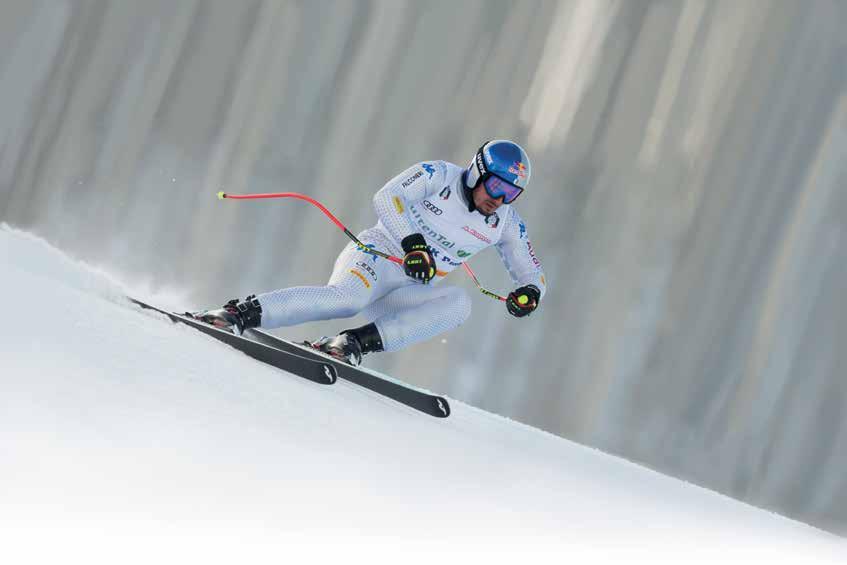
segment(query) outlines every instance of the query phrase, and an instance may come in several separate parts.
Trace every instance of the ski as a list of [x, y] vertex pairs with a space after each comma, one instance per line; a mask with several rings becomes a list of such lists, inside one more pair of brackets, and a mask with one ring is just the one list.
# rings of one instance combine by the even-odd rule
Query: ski
[[314, 360], [332, 364], [341, 378], [412, 408], [435, 417], [444, 418], [450, 416], [450, 405], [446, 398], [428, 393], [417, 389], [374, 371], [350, 365], [317, 351], [310, 347], [275, 337], [258, 329], [246, 329], [243, 335], [263, 344], [272, 347], [294, 354], [306, 356]]
[[269, 344], [256, 341], [242, 337], [192, 318], [164, 310], [135, 299], [128, 296], [130, 301], [144, 309], [152, 310], [165, 315], [174, 323], [181, 323], [198, 330], [236, 349], [257, 360], [313, 382], [326, 385], [334, 384], [339, 376], [334, 364], [328, 362], [324, 359], [300, 354], [295, 351], [286, 351]]
[[257, 329], [249, 329], [239, 336], [187, 316], [164, 310], [130, 297], [130, 301], [142, 308], [156, 311], [169, 317], [172, 322], [185, 324], [227, 344], [255, 359], [320, 384], [334, 384], [339, 377], [414, 409], [435, 417], [444, 418], [450, 416], [450, 405], [446, 398], [422, 391], [378, 373], [359, 367], [355, 367], [319, 352], [310, 347], [278, 338]]

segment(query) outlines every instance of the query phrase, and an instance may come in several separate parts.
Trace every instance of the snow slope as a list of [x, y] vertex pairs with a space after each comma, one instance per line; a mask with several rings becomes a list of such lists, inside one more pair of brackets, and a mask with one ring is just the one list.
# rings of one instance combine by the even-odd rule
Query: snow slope
[[527, 562], [529, 556], [572, 563], [591, 563], [622, 558], [628, 563], [696, 561], [834, 563], [846, 554], [842, 539], [559, 438], [453, 401], [453, 415], [446, 421], [428, 417], [341, 381], [331, 388], [314, 384], [263, 365], [195, 331], [131, 306], [122, 296], [128, 292], [178, 307], [179, 297], [155, 296], [122, 286], [104, 274], [73, 261], [34, 237], [4, 227], [0, 232], [0, 290], [6, 316], [0, 334], [0, 541], [0, 562], [255, 562], [297, 556], [296, 562], [361, 559], [398, 562]]

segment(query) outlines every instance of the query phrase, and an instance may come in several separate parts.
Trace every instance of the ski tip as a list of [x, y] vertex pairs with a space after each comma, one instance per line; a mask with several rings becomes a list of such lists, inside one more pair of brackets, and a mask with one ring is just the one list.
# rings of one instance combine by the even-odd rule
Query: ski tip
[[329, 364], [321, 364], [324, 374], [327, 380], [327, 384], [334, 384], [337, 380], [337, 371], [335, 367]]
[[225, 192], [223, 191], [219, 191], [217, 194], [218, 199], [222, 200], [226, 198], [227, 196]]
[[435, 407], [434, 416], [442, 418], [447, 418], [450, 414], [450, 406], [446, 398], [436, 396], [433, 400]]

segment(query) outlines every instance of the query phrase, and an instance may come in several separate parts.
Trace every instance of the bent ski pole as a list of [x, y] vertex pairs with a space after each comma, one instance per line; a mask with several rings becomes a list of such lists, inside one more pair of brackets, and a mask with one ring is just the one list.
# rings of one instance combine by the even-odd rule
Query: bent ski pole
[[[238, 200], [284, 198], [293, 198], [305, 201], [317, 207], [349, 238], [364, 252], [384, 258], [402, 266], [403, 260], [364, 244], [322, 204], [318, 201], [301, 193], [290, 192], [235, 195], [220, 191], [216, 194], [220, 200], [229, 199]], [[506, 298], [482, 287], [476, 276], [467, 263], [462, 263], [463, 267], [481, 292], [485, 295], [504, 302]], [[440, 277], [449, 274], [438, 269], [437, 273]]]

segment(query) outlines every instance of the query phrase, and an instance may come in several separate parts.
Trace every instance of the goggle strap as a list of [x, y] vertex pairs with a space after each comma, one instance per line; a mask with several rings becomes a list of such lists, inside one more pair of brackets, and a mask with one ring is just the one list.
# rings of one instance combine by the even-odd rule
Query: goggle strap
[[484, 150], [487, 144], [493, 140], [487, 140], [481, 145], [476, 154], [475, 161], [480, 180], [488, 171], [485, 165], [484, 154]]

